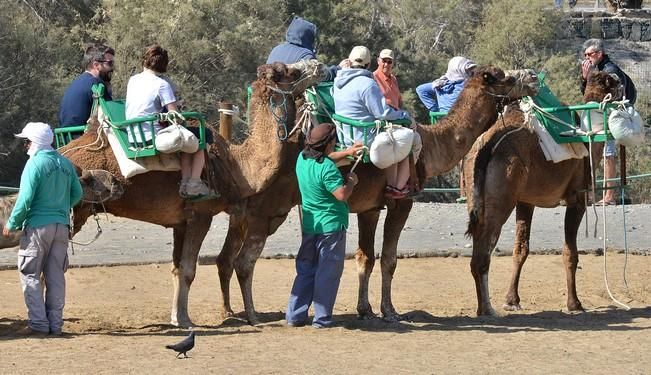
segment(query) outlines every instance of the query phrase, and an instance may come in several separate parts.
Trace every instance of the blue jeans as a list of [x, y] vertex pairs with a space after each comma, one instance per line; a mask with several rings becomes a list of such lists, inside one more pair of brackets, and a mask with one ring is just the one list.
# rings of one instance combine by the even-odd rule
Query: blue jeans
[[332, 313], [344, 265], [346, 238], [346, 231], [343, 229], [339, 231], [321, 234], [311, 234], [303, 233], [302, 242], [296, 260], [296, 268], [297, 274], [294, 281], [287, 308], [286, 317], [288, 324], [299, 326], [307, 323], [309, 306], [314, 302], [314, 317], [312, 325], [318, 328], [331, 326], [332, 322]]
[[425, 107], [431, 112], [437, 112], [439, 108], [438, 105], [436, 93], [432, 85], [432, 82], [428, 82], [417, 86], [416, 91], [418, 96]]
[[616, 142], [613, 140], [609, 140], [611, 141], [606, 141], [606, 143], [604, 149], [604, 156], [609, 157], [613, 157], [617, 155], [617, 149]]

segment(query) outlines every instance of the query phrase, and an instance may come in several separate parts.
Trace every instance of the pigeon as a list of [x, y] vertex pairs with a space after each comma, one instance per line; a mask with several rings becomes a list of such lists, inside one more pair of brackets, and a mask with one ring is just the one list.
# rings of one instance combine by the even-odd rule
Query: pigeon
[[194, 331], [191, 331], [188, 337], [178, 343], [171, 345], [166, 345], [166, 348], [173, 350], [177, 352], [176, 358], [179, 358], [179, 355], [183, 354], [184, 358], [188, 358], [186, 353], [191, 350], [194, 346], [195, 339], [195, 335]]

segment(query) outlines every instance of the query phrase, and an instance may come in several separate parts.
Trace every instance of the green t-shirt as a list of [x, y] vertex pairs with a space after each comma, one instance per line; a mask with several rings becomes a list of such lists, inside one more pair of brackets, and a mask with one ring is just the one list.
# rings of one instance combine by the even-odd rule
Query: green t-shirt
[[344, 184], [344, 179], [334, 162], [326, 156], [320, 164], [314, 159], [305, 159], [302, 153], [297, 157], [296, 172], [302, 199], [302, 232], [313, 234], [319, 234], [339, 231], [348, 227], [349, 208], [346, 202], [338, 201], [332, 193]]

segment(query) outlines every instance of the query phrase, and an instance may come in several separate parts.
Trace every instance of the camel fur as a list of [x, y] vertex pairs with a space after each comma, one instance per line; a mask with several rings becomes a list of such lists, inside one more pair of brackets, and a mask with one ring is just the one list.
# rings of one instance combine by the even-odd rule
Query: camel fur
[[[248, 197], [258, 193], [273, 183], [286, 160], [283, 156], [288, 145], [277, 138], [278, 126], [269, 104], [286, 102], [286, 106], [278, 106], [273, 109], [277, 118], [285, 118], [287, 123], [294, 124], [296, 110], [293, 98], [301, 94], [308, 87], [319, 81], [322, 76], [322, 65], [313, 60], [292, 66], [282, 64], [264, 65], [258, 69], [251, 105], [250, 137], [241, 145], [231, 145], [215, 134], [215, 142], [207, 149], [206, 177], [211, 185], [217, 187], [222, 195], [219, 199], [194, 202], [183, 200], [179, 195], [180, 172], [168, 172], [154, 171], [132, 177], [127, 180], [121, 177], [117, 162], [95, 118], [91, 118], [91, 126], [87, 133], [63, 147], [60, 151], [78, 167], [85, 170], [100, 169], [108, 171], [119, 180], [123, 193], [121, 197], [104, 203], [105, 210], [114, 215], [161, 225], [173, 229], [173, 262], [172, 271], [174, 287], [171, 316], [171, 324], [179, 326], [193, 326], [188, 311], [188, 297], [190, 288], [195, 276], [198, 254], [214, 215], [224, 211], [238, 212], [241, 203]], [[95, 208], [93, 203], [84, 201], [75, 207], [74, 233], [78, 232]]]
[[[571, 159], [556, 163], [546, 160], [535, 132], [526, 126], [523, 113], [517, 108], [512, 108], [504, 115], [504, 124], [492, 128], [476, 141], [465, 162], [465, 182], [467, 187], [472, 187], [472, 191], [467, 192], [469, 219], [467, 234], [473, 238], [473, 249], [471, 269], [475, 281], [478, 304], [477, 315], [495, 315], [489, 299], [488, 276], [491, 253], [498, 241], [501, 229], [515, 207], [516, 211], [516, 235], [513, 253], [513, 271], [504, 310], [521, 310], [520, 298], [518, 290], [520, 273], [529, 253], [529, 241], [534, 207], [557, 207], [563, 200], [566, 206], [565, 221], [565, 240], [563, 248], [563, 259], [567, 284], [567, 308], [571, 311], [583, 310], [577, 295], [575, 276], [578, 262], [577, 233], [585, 210], [586, 191], [591, 184], [590, 158]], [[619, 80], [605, 73], [593, 73], [589, 78], [583, 101], [600, 101], [610, 92], [616, 99], [621, 91]], [[592, 146], [593, 161], [597, 164], [603, 149], [603, 142]]]
[[[441, 174], [453, 168], [471, 147], [474, 140], [496, 121], [504, 101], [535, 94], [537, 83], [535, 76], [527, 75], [521, 76], [519, 80], [505, 76], [503, 71], [495, 67], [483, 67], [476, 72], [466, 85], [457, 102], [448, 115], [435, 126], [417, 126], [423, 141], [423, 148], [418, 166], [423, 178]], [[233, 272], [236, 272], [244, 302], [246, 318], [252, 325], [258, 322], [254, 307], [252, 293], [252, 280], [255, 264], [264, 246], [267, 237], [272, 234], [285, 219], [292, 207], [300, 201], [294, 166], [300, 149], [297, 143], [288, 158], [290, 162], [275, 182], [264, 192], [250, 197], [247, 201], [247, 209], [236, 215], [231, 214], [228, 234], [223, 248], [217, 259], [223, 303], [222, 312], [225, 318], [234, 314], [230, 304], [230, 282]], [[357, 213], [359, 228], [359, 244], [356, 254], [359, 279], [358, 314], [365, 318], [374, 316], [368, 297], [368, 282], [375, 263], [375, 233], [381, 209], [387, 207], [381, 258], [382, 278], [381, 312], [386, 320], [397, 320], [399, 316], [391, 301], [391, 285], [396, 265], [398, 240], [414, 201], [408, 199], [387, 201], [384, 196], [385, 178], [384, 172], [371, 164], [360, 164], [356, 170], [360, 181], [348, 202], [352, 213]], [[344, 176], [350, 167], [341, 169]]]

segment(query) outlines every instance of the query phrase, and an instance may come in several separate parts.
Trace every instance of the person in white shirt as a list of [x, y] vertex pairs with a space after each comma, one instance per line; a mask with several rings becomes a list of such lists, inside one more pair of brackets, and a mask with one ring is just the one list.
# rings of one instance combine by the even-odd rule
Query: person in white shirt
[[[129, 80], [127, 88], [125, 116], [127, 120], [151, 115], [165, 111], [178, 111], [178, 104], [172, 86], [166, 78], [160, 76], [167, 71], [169, 61], [168, 52], [158, 44], [154, 44], [146, 49], [142, 59], [143, 72], [132, 76]], [[210, 195], [211, 191], [201, 179], [201, 175], [205, 162], [204, 150], [199, 150], [193, 153], [180, 153], [182, 178], [179, 193], [184, 198], [191, 198]], [[147, 139], [151, 139], [150, 131], [152, 124], [142, 124]], [[212, 134], [206, 129], [206, 143], [212, 143]], [[153, 125], [156, 132], [162, 129], [165, 125], [155, 122]], [[190, 127], [187, 128], [198, 136], [198, 128]]]

